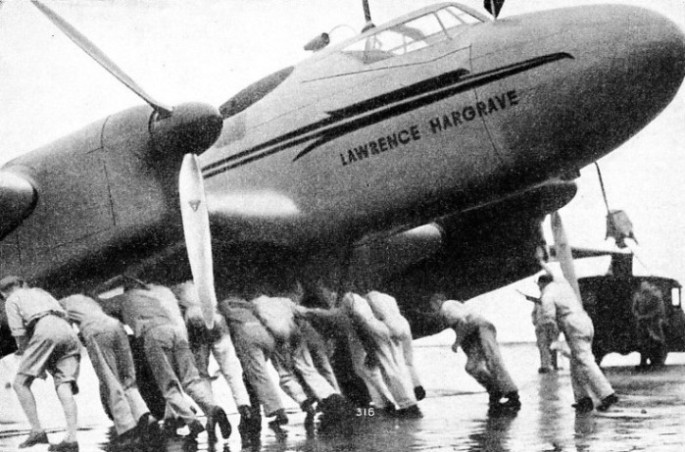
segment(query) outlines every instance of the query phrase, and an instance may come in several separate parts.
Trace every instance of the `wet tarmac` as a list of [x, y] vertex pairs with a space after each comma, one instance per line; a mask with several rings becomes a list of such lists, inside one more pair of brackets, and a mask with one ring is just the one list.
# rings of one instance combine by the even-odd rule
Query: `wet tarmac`
[[[555, 374], [538, 375], [537, 370], [537, 350], [533, 344], [509, 344], [503, 346], [502, 352], [514, 379], [519, 384], [523, 407], [516, 417], [487, 417], [487, 396], [479, 386], [464, 373], [464, 353], [453, 354], [448, 346], [417, 347], [416, 357], [428, 395], [420, 404], [424, 418], [412, 420], [400, 420], [362, 414], [355, 419], [351, 432], [337, 436], [307, 436], [303, 422], [305, 417], [293, 407], [289, 412], [288, 439], [279, 442], [268, 428], [263, 429], [260, 451], [308, 451], [312, 452], [397, 451], [537, 451], [541, 452], [584, 451], [591, 452], [612, 451], [685, 451], [685, 354], [670, 354], [665, 368], [648, 372], [634, 370], [639, 358], [636, 354], [626, 356], [610, 355], [605, 358], [605, 371], [621, 400], [616, 409], [606, 414], [595, 412], [577, 416], [571, 406], [573, 400], [567, 362], [562, 360], [564, 369]], [[113, 451], [110, 427], [105, 421], [79, 432], [80, 451]], [[26, 430], [15, 425], [0, 424], [0, 451], [14, 451], [25, 436]], [[172, 451], [209, 450], [205, 434], [201, 434], [196, 442], [169, 437], [157, 450]], [[99, 410], [97, 399], [80, 400], [82, 422], [87, 425], [89, 413]], [[240, 439], [236, 431], [227, 443], [218, 445], [216, 450], [241, 450]], [[55, 431], [49, 435], [52, 441], [59, 441], [62, 432]], [[235, 428], [238, 421], [237, 414], [228, 416]], [[48, 446], [36, 446], [29, 450], [44, 451]]]

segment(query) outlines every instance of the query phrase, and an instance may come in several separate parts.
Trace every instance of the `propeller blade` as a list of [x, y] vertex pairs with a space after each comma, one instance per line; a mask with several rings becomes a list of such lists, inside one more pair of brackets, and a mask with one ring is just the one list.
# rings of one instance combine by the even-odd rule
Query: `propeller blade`
[[561, 269], [564, 276], [574, 290], [580, 301], [581, 297], [578, 281], [576, 276], [571, 247], [570, 248], [560, 214], [557, 211], [551, 214], [551, 225], [556, 251], [556, 257], [560, 264]]
[[208, 210], [202, 175], [196, 155], [192, 154], [185, 154], [179, 175], [179, 194], [184, 234], [188, 257], [194, 282], [202, 307], [205, 323], [209, 329], [213, 328], [217, 301], [214, 285], [213, 264]]
[[156, 100], [131, 78], [120, 68], [103, 52], [92, 42], [53, 10], [36, 0], [32, 0], [33, 4], [54, 24], [63, 32], [80, 48], [106, 70], [150, 105], [162, 116], [170, 116], [173, 108]]

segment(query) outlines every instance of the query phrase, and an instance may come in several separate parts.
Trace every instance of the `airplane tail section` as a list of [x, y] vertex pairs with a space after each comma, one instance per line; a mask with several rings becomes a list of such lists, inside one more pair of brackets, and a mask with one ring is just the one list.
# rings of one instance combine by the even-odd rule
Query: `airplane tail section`
[[18, 226], [33, 210], [37, 201], [37, 194], [32, 184], [25, 178], [12, 172], [0, 170], [0, 240], [8, 234]]

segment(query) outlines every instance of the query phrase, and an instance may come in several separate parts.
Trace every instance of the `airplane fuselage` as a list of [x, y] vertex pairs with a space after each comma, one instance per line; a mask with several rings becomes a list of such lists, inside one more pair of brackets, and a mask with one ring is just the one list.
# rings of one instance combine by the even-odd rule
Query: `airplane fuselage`
[[[525, 15], [493, 21], [467, 9], [468, 22], [446, 26], [440, 10], [457, 7], [442, 4], [420, 10], [333, 47], [248, 88], [222, 107], [223, 130], [215, 144], [200, 156], [215, 240], [225, 245], [264, 244], [286, 247], [347, 246], [365, 235], [424, 224], [438, 217], [472, 209], [530, 190], [552, 178], [570, 174], [618, 147], [652, 120], [672, 100], [685, 74], [683, 33], [668, 20], [643, 9], [618, 6], [573, 8]], [[154, 265], [154, 260], [183, 247], [177, 196], [177, 175], [183, 153], [195, 151], [181, 135], [178, 141], [160, 141], [154, 127], [156, 119], [151, 107], [137, 107], [111, 116], [53, 144], [15, 160], [2, 168], [30, 180], [38, 195], [33, 212], [2, 241], [2, 274], [17, 273], [63, 291], [80, 284], [94, 283], [137, 265]], [[426, 31], [418, 27], [432, 20]]]
[[524, 190], [554, 176], [572, 173], [619, 146], [651, 120], [672, 99], [682, 80], [682, 34], [669, 22], [645, 10], [623, 7], [576, 8], [533, 14], [457, 27], [433, 44], [404, 54], [364, 59], [356, 49], [383, 33], [442, 9], [436, 5], [327, 50], [292, 68], [268, 94], [247, 108], [226, 119], [222, 136], [201, 158], [213, 217], [226, 228], [225, 240], [274, 242], [290, 245], [423, 223], [437, 216], [487, 203], [514, 191]]

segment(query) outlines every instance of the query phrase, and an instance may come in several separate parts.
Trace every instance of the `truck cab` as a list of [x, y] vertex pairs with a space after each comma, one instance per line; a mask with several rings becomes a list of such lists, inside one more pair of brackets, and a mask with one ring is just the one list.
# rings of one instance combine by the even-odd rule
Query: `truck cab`
[[639, 342], [638, 324], [632, 309], [633, 298], [643, 282], [647, 282], [658, 288], [662, 295], [665, 311], [664, 331], [666, 339], [666, 349], [657, 362], [652, 359], [652, 364], [662, 365], [668, 352], [685, 352], [685, 313], [683, 312], [681, 295], [682, 287], [678, 281], [668, 278], [655, 276], [611, 275], [585, 277], [578, 280], [585, 309], [592, 319], [595, 331], [593, 350], [597, 363], [600, 363], [605, 355], [615, 352], [625, 355], [634, 352], [646, 353]]

